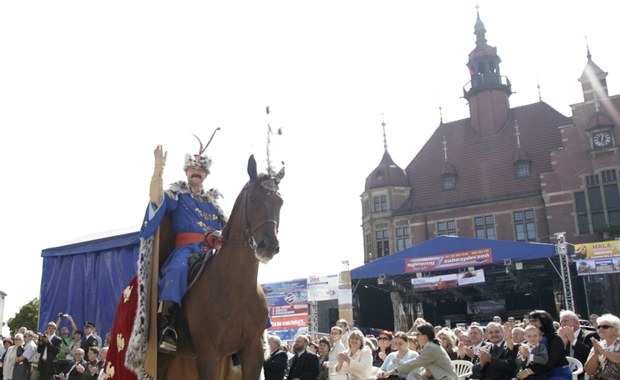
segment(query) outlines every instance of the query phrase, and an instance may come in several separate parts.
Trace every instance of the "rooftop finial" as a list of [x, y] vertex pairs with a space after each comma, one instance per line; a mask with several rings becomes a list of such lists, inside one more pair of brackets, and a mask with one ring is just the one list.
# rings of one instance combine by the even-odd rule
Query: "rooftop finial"
[[441, 103], [440, 102], [439, 108], [440, 120], [440, 124], [443, 124], [443, 120], [442, 109]]
[[382, 113], [381, 112], [382, 122], [381, 124], [383, 129], [384, 148], [385, 152], [387, 152], [387, 145], [386, 130], [385, 128], [386, 124], [384, 120], [384, 114]]
[[447, 141], [445, 135], [443, 137], [443, 142], [442, 140], [444, 155], [444, 159], [447, 163], [448, 159], [447, 150], [448, 150], [447, 145]]
[[520, 136], [519, 127], [516, 119], [515, 122], [515, 127], [514, 125], [516, 140], [517, 138], [517, 146], [520, 150], [521, 146], [520, 141]]
[[590, 61], [592, 60], [592, 56], [589, 48], [589, 45], [587, 36], [584, 36], [586, 44], [587, 50], [587, 55], [588, 61]]
[[541, 95], [540, 84], [537, 76], [537, 89], [539, 98], [539, 102], [542, 102], [542, 97]]

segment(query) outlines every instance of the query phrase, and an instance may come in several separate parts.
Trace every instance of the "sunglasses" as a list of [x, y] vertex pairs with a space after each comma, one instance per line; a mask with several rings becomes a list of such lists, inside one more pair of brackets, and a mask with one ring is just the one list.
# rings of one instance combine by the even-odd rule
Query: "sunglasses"
[[378, 340], [389, 340], [389, 338], [387, 337], [379, 337]]
[[600, 325], [596, 328], [600, 329], [604, 329], [607, 330], [605, 329], [613, 328], [613, 326], [607, 325]]

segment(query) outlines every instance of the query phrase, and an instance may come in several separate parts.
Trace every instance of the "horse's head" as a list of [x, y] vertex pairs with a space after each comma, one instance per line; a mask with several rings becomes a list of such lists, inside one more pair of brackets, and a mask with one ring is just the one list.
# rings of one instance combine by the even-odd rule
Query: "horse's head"
[[268, 263], [279, 250], [278, 232], [280, 216], [280, 211], [283, 201], [278, 191], [278, 186], [285, 173], [283, 169], [276, 173], [271, 170], [266, 174], [258, 174], [255, 159], [251, 156], [248, 162], [248, 173], [251, 179], [245, 186], [238, 200], [243, 203], [245, 218], [245, 232], [249, 245], [254, 251], [256, 259], [263, 263]]

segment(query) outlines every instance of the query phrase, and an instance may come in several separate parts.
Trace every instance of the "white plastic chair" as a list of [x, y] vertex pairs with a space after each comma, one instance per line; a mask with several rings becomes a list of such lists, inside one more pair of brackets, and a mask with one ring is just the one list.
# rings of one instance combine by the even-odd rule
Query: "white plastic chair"
[[578, 360], [572, 357], [566, 357], [566, 358], [572, 371], [572, 379], [574, 380], [578, 380], [578, 375], [583, 373], [584, 369], [582, 363]]
[[473, 363], [469, 361], [463, 360], [452, 360], [452, 363], [454, 367], [459, 380], [464, 380], [472, 375], [472, 373]]

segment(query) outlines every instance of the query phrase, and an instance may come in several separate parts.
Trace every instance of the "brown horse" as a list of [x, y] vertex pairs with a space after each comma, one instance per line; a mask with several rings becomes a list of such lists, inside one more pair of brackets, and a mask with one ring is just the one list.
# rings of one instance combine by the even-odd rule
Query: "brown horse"
[[188, 371], [197, 371], [199, 380], [220, 380], [229, 378], [238, 368], [232, 369], [232, 354], [238, 355], [242, 380], [259, 380], [264, 358], [261, 337], [266, 327], [268, 312], [265, 296], [257, 281], [259, 262], [266, 263], [279, 251], [278, 231], [280, 211], [282, 200], [278, 192], [278, 185], [284, 174], [283, 169], [277, 174], [270, 170], [268, 174], [257, 175], [256, 160], [251, 156], [248, 162], [248, 172], [250, 179], [237, 198], [228, 221], [223, 230], [223, 246], [207, 265], [201, 276], [185, 295], [182, 306], [191, 338], [183, 335], [182, 328], [179, 352], [172, 354], [159, 354], [157, 378], [175, 380], [189, 378]]

